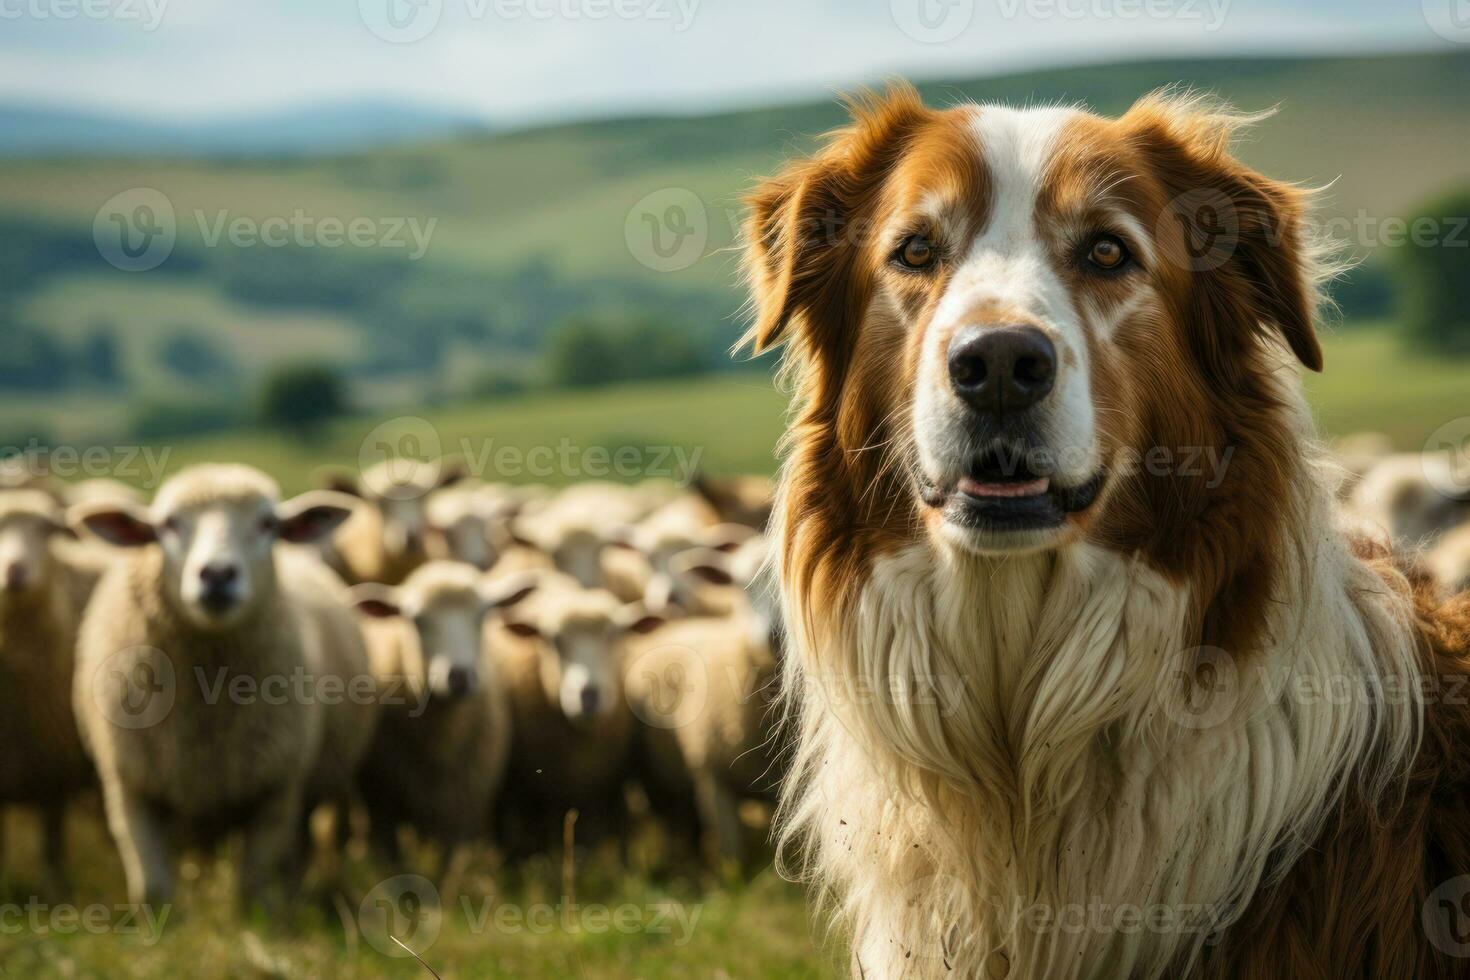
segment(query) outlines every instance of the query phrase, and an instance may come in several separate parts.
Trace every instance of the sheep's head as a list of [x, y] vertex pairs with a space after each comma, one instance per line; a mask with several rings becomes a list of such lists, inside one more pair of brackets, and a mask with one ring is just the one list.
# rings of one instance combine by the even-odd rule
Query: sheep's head
[[653, 524], [643, 524], [615, 537], [614, 544], [637, 551], [648, 562], [649, 576], [643, 600], [649, 610], [660, 615], [670, 615], [678, 610], [699, 614], [717, 614], [730, 611], [728, 603], [722, 603], [716, 598], [711, 606], [709, 593], [690, 577], [675, 577], [672, 566], [678, 557], [692, 550], [734, 553], [747, 541], [757, 536], [758, 532], [742, 525], [724, 524], [703, 527]]
[[37, 593], [49, 579], [52, 565], [51, 541], [59, 533], [69, 534], [60, 507], [50, 495], [40, 490], [26, 489], [0, 491], [0, 604]]
[[278, 541], [309, 544], [329, 534], [351, 514], [353, 501], [339, 494], [318, 490], [281, 503], [275, 483], [259, 471], [244, 466], [212, 465], [189, 468], [163, 484], [149, 508], [118, 501], [79, 505], [70, 514], [71, 523], [118, 547], [158, 547], [163, 557], [165, 591], [186, 618], [200, 628], [223, 631], [243, 621], [275, 588], [274, 544]]
[[427, 501], [435, 491], [456, 484], [466, 474], [459, 463], [444, 460], [425, 462], [404, 458], [394, 458], [383, 461], [363, 472], [360, 478], [350, 473], [334, 473], [327, 479], [329, 489], [358, 497], [379, 514], [383, 552], [394, 559], [423, 554], [427, 528]]
[[426, 512], [426, 550], [432, 559], [466, 562], [482, 570], [489, 570], [500, 557], [502, 550], [503, 519], [499, 515], [495, 501], [483, 492], [486, 487], [457, 485], [436, 492], [428, 500]]
[[774, 566], [770, 558], [769, 538], [757, 533], [732, 550], [697, 548], [680, 553], [670, 562], [670, 575], [675, 603], [697, 614], [704, 612], [700, 607], [712, 605], [711, 592], [719, 594], [721, 611], [743, 611], [749, 625], [752, 640], [769, 646], [772, 651], [779, 653], [784, 630]]
[[411, 626], [402, 666], [412, 686], [438, 699], [458, 699], [476, 692], [490, 663], [483, 657], [485, 616], [518, 603], [536, 589], [535, 576], [524, 574], [487, 578], [472, 566], [459, 562], [436, 561], [420, 567], [399, 587], [370, 584], [357, 585], [351, 592], [358, 611], [373, 618], [401, 618]]
[[570, 585], [548, 589], [525, 607], [507, 614], [506, 629], [516, 636], [540, 639], [539, 669], [545, 695], [573, 723], [585, 723], [612, 713], [621, 697], [620, 652], [623, 639], [630, 633], [646, 633], [660, 626], [663, 620], [646, 612], [641, 603], [621, 604], [613, 595], [600, 589], [582, 590]]

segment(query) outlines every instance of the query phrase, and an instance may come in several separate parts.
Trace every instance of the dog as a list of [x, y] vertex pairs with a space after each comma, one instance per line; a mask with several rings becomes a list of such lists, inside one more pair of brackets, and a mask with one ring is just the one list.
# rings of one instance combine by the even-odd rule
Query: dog
[[1470, 664], [1470, 602], [1434, 599], [1432, 585], [1339, 517], [1331, 489], [1340, 481], [1315, 435], [1299, 372], [1324, 368], [1314, 322], [1331, 251], [1308, 234], [1310, 192], [1253, 172], [1231, 153], [1245, 117], [1186, 93], [1155, 93], [1115, 120], [1072, 108], [926, 107], [911, 87], [852, 99], [852, 123], [752, 191], [744, 248], [754, 321], [745, 342], [758, 353], [779, 345], [794, 401], [774, 519], [789, 647], [783, 688], [798, 744], [779, 813], [782, 862], [828, 899], [851, 949], [855, 977], [1244, 977], [1432, 977], [1470, 974], [1470, 711], [1457, 692]]

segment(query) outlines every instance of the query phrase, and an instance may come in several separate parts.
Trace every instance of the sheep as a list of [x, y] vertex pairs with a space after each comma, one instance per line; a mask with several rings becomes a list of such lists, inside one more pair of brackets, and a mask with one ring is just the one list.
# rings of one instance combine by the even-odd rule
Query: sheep
[[638, 772], [658, 810], [688, 820], [678, 801], [692, 797], [696, 807], [694, 824], [674, 827], [705, 839], [706, 853], [712, 861], [745, 865], [745, 841], [738, 806], [747, 799], [774, 804], [784, 755], [773, 707], [780, 669], [781, 627], [764, 538], [755, 538], [732, 555], [706, 548], [686, 552], [671, 563], [679, 592], [692, 580], [704, 587], [738, 587], [734, 614], [721, 617], [702, 616], [676, 620], [630, 644], [624, 667], [624, 686], [635, 714], [642, 723], [638, 730]]
[[398, 588], [367, 583], [353, 588], [354, 605], [364, 615], [373, 671], [384, 691], [403, 691], [398, 697], [385, 697], [381, 722], [362, 770], [360, 786], [370, 814], [375, 844], [392, 862], [399, 859], [397, 828], [404, 823], [442, 845], [439, 875], [446, 891], [453, 891], [464, 856], [464, 846], [485, 831], [505, 773], [510, 747], [510, 706], [493, 658], [485, 651], [489, 612], [515, 604], [535, 588], [535, 578], [525, 575], [489, 579], [467, 563], [435, 561], [420, 567]]
[[709, 503], [720, 516], [721, 522], [740, 524], [762, 532], [767, 528], [774, 505], [774, 486], [769, 478], [757, 476], [711, 477], [701, 474], [693, 480], [692, 489]]
[[1470, 590], [1470, 522], [1445, 534], [1438, 544], [1426, 555], [1425, 562], [1429, 571], [1446, 592], [1451, 595]]
[[425, 547], [427, 521], [426, 508], [430, 495], [463, 479], [464, 467], [457, 460], [428, 463], [397, 457], [380, 463], [364, 472], [360, 480], [350, 474], [337, 472], [328, 477], [328, 488], [360, 498], [361, 503], [351, 518], [322, 550], [325, 560], [350, 584], [369, 582], [399, 584], [416, 568], [430, 559]]
[[1393, 453], [1392, 441], [1386, 434], [1371, 431], [1355, 433], [1335, 440], [1331, 446], [1333, 456], [1343, 472], [1337, 490], [1340, 499], [1346, 499], [1361, 481], [1364, 475], [1381, 461]]
[[1407, 549], [1431, 546], [1441, 534], [1470, 518], [1470, 472], [1464, 472], [1449, 454], [1395, 454], [1384, 458], [1367, 472], [1349, 496], [1347, 507], [1364, 521], [1382, 528], [1392, 539], [1396, 548]]
[[543, 576], [535, 595], [503, 615], [504, 622], [494, 626], [492, 643], [511, 702], [513, 725], [509, 784], [515, 791], [503, 795], [500, 816], [502, 840], [513, 854], [544, 849], [560, 840], [562, 818], [571, 809], [579, 811], [578, 839], [590, 845], [611, 834], [622, 843], [627, 818], [624, 794], [634, 722], [621, 690], [619, 663], [624, 638], [656, 628], [661, 621], [601, 590], [586, 590], [568, 577], [555, 573]]
[[462, 481], [435, 492], [428, 499], [426, 510], [426, 551], [430, 559], [466, 562], [484, 571], [490, 569], [512, 545], [508, 524], [521, 507], [520, 500], [505, 487]]
[[66, 545], [71, 534], [58, 503], [44, 490], [0, 490], [0, 679], [0, 805], [21, 804], [38, 806], [42, 814], [44, 890], [53, 894], [64, 890], [64, 816], [69, 799], [94, 781], [72, 715], [70, 693], [77, 622], [97, 577], [95, 569], [74, 560], [75, 549]]
[[[637, 584], [642, 586], [641, 597], [651, 612], [668, 613], [673, 589], [670, 562], [679, 554], [694, 548], [710, 548], [731, 552], [759, 532], [743, 525], [720, 522], [720, 514], [701, 497], [688, 493], [669, 502], [648, 516], [638, 525], [615, 533], [611, 538], [615, 544], [634, 551], [643, 558], [642, 568], [624, 575], [642, 574]], [[697, 614], [716, 615], [730, 611], [729, 605], [701, 606], [682, 610]], [[604, 574], [612, 579], [612, 560], [617, 553], [610, 551], [604, 562]], [[693, 599], [708, 593], [687, 592], [686, 598]]]
[[108, 826], [122, 859], [130, 898], [137, 903], [168, 903], [174, 895], [172, 848], [183, 841], [209, 846], [231, 830], [244, 832], [237, 889], [243, 902], [269, 905], [289, 887], [310, 802], [344, 794], [370, 737], [376, 701], [361, 693], [359, 679], [370, 680], [364, 641], [340, 580], [310, 555], [275, 545], [279, 542], [308, 543], [329, 534], [351, 515], [352, 499], [318, 490], [281, 503], [275, 483], [257, 470], [235, 465], [204, 465], [185, 470], [165, 483], [148, 509], [125, 503], [82, 505], [69, 514], [73, 526], [129, 551], [105, 573], [81, 622], [72, 698], [79, 729], [100, 777]]
[[648, 499], [632, 489], [611, 483], [586, 483], [569, 487], [544, 506], [518, 516], [512, 526], [513, 541], [547, 555], [557, 569], [575, 579], [586, 589], [616, 585], [618, 595], [627, 602], [643, 594], [644, 578], [635, 572], [632, 577], [615, 572], [610, 581], [603, 555], [608, 544], [620, 535], [627, 526], [635, 524], [650, 512]]
[[69, 506], [102, 502], [122, 501], [137, 504], [144, 503], [144, 496], [139, 490], [120, 481], [108, 478], [92, 478], [69, 484], [64, 487], [62, 492], [65, 503]]

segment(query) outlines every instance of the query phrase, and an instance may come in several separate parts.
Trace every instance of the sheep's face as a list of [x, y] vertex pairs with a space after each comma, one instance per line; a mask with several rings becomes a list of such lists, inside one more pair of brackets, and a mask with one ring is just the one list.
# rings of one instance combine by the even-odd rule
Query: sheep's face
[[423, 554], [428, 523], [427, 504], [430, 495], [439, 489], [453, 485], [463, 477], [463, 471], [459, 466], [438, 461], [427, 463], [409, 459], [394, 458], [368, 469], [359, 480], [349, 475], [334, 476], [330, 483], [332, 489], [359, 497], [377, 512], [380, 523], [381, 544], [385, 554], [395, 560]]
[[779, 649], [783, 631], [779, 592], [774, 566], [770, 559], [769, 544], [764, 535], [755, 535], [731, 553], [703, 547], [689, 550], [676, 557], [671, 564], [671, 576], [676, 596], [686, 609], [702, 614], [698, 604], [711, 605], [710, 592], [720, 593], [725, 610], [744, 609], [749, 624], [752, 639], [775, 650]]
[[635, 530], [631, 537], [632, 546], [647, 559], [650, 571], [644, 597], [645, 604], [650, 611], [664, 616], [680, 610], [697, 614], [721, 614], [729, 611], [729, 602], [723, 602], [691, 577], [675, 575], [674, 568], [680, 556], [692, 551], [712, 550], [732, 554], [758, 533], [752, 529], [738, 525], [725, 525], [677, 530], [662, 529], [654, 533], [645, 533], [646, 529]]
[[308, 544], [326, 536], [351, 514], [351, 501], [329, 492], [314, 492], [279, 504], [274, 484], [256, 471], [244, 467], [222, 466], [189, 469], [162, 486], [150, 510], [116, 502], [80, 506], [72, 521], [112, 544], [125, 547], [157, 546], [163, 554], [164, 589], [171, 601], [197, 628], [227, 630], [243, 621], [276, 588], [273, 549], [277, 540]]
[[599, 535], [590, 530], [579, 528], [571, 530], [554, 543], [547, 551], [558, 569], [573, 577], [585, 588], [595, 588], [603, 582], [602, 554], [605, 544]]
[[630, 632], [648, 632], [663, 621], [645, 614], [640, 603], [619, 607], [609, 594], [598, 591], [554, 608], [543, 608], [536, 617], [514, 618], [506, 624], [513, 634], [541, 639], [539, 670], [545, 695], [572, 723], [585, 724], [614, 712], [621, 697], [620, 650], [623, 638]]
[[523, 575], [484, 580], [473, 566], [455, 562], [433, 562], [420, 568], [399, 588], [368, 584], [355, 587], [352, 594], [359, 612], [376, 618], [401, 618], [410, 626], [409, 641], [405, 646], [403, 668], [412, 683], [435, 699], [454, 700], [474, 694], [485, 681], [490, 662], [483, 657], [484, 619], [494, 611], [517, 603], [535, 589], [534, 579]]
[[56, 533], [67, 532], [58, 509], [48, 496], [37, 491], [0, 491], [0, 603], [36, 593], [49, 580], [52, 562], [50, 544]]
[[453, 560], [467, 563], [483, 571], [488, 570], [499, 559], [499, 549], [491, 544], [489, 524], [483, 516], [473, 513], [464, 513], [442, 518], [430, 509], [427, 550], [435, 558]]

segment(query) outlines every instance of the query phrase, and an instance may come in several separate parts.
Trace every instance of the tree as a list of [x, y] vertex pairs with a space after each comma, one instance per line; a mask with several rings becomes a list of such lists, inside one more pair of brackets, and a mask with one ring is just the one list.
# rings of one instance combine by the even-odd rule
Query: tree
[[708, 367], [697, 344], [686, 332], [668, 324], [645, 318], [607, 320], [583, 317], [567, 321], [553, 333], [545, 355], [546, 373], [550, 384], [571, 387], [582, 387], [623, 381], [686, 376], [700, 373]]
[[159, 346], [159, 359], [173, 374], [189, 380], [216, 381], [230, 379], [235, 373], [235, 367], [226, 351], [210, 337], [197, 331], [181, 329], [166, 338]]
[[262, 384], [259, 411], [260, 422], [268, 426], [289, 430], [309, 436], [323, 423], [348, 411], [348, 402], [345, 382], [339, 373], [328, 365], [304, 363], [277, 367], [269, 372]]
[[1422, 348], [1448, 354], [1470, 355], [1470, 227], [1470, 189], [1449, 196], [1423, 208], [1410, 223], [1405, 243], [1397, 252], [1397, 265], [1403, 284], [1405, 327], [1411, 342]]
[[121, 362], [121, 354], [115, 327], [107, 323], [99, 323], [91, 327], [81, 342], [77, 355], [78, 371], [93, 384], [109, 387], [119, 386], [123, 381], [123, 372]]

